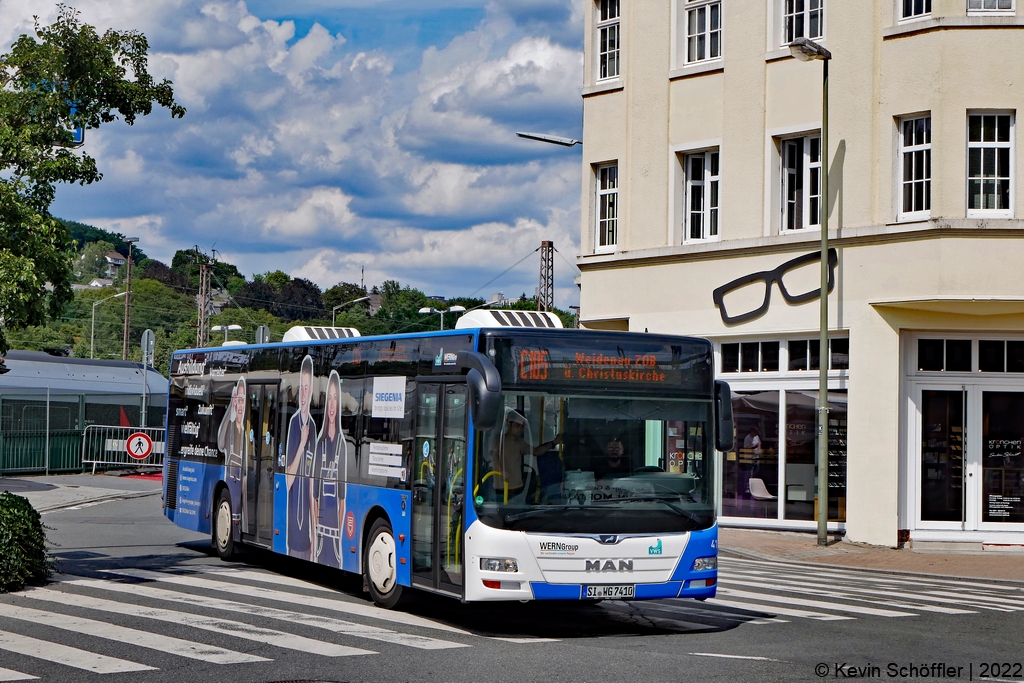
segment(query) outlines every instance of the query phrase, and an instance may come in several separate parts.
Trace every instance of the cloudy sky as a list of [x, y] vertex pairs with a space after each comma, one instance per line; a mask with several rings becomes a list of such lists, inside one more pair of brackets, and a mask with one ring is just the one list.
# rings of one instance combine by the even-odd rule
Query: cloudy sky
[[[150, 39], [152, 74], [173, 80], [176, 98], [189, 112], [176, 121], [163, 109], [129, 127], [119, 122], [87, 134], [86, 149], [98, 160], [104, 181], [89, 187], [61, 187], [53, 213], [139, 238], [150, 256], [168, 261], [177, 248], [214, 248], [248, 275], [278, 268], [328, 287], [341, 280], [358, 282], [362, 266], [369, 285], [391, 278], [443, 296], [535, 293], [539, 260], [536, 254], [491, 285], [487, 282], [550, 238], [564, 259], [555, 256], [557, 306], [577, 303], [573, 263], [579, 244], [580, 151], [516, 139], [517, 129], [581, 137], [582, 0], [435, 0], [427, 11], [419, 0], [66, 0], [97, 28], [139, 29]], [[57, 9], [38, 0], [0, 0], [0, 40], [5, 50], [20, 33], [31, 33], [33, 14], [49, 24]]]

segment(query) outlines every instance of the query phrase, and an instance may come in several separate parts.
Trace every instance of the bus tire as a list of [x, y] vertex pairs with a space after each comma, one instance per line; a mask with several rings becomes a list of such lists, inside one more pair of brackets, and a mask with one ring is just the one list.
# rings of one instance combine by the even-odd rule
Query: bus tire
[[364, 551], [363, 571], [364, 581], [375, 604], [386, 609], [395, 608], [403, 599], [404, 587], [397, 583], [397, 548], [390, 522], [379, 517], [371, 526]]
[[229, 491], [224, 487], [219, 493], [212, 520], [212, 538], [214, 547], [221, 560], [228, 561], [233, 559], [236, 555], [236, 546], [233, 539], [232, 526], [232, 512]]

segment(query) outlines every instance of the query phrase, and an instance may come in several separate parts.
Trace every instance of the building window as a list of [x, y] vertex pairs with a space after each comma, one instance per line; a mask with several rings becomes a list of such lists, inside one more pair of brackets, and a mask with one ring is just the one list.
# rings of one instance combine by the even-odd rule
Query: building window
[[802, 229], [810, 227], [820, 227], [821, 182], [821, 160], [820, 137], [815, 135], [796, 138], [786, 139], [781, 142], [782, 168], [782, 214], [781, 227], [783, 231]]
[[719, 220], [719, 150], [705, 151], [685, 156], [686, 185], [685, 190], [685, 234], [688, 240], [702, 240], [718, 236]]
[[1014, 10], [1014, 4], [1013, 0], [967, 0], [967, 11], [972, 14], [977, 13], [981, 14], [986, 13], [1012, 13]]
[[968, 119], [968, 176], [967, 180], [968, 212], [1009, 212], [1011, 208], [1011, 154], [1013, 131], [1013, 118], [1011, 114], [987, 114], [969, 114]]
[[790, 44], [797, 38], [820, 39], [824, 34], [824, 0], [784, 0], [783, 9], [783, 44]]
[[930, 115], [914, 118], [902, 119], [901, 124], [900, 144], [901, 148], [900, 160], [902, 165], [901, 180], [902, 189], [900, 219], [926, 217], [930, 209], [931, 173], [931, 136]]
[[617, 194], [618, 190], [617, 181], [617, 163], [597, 167], [597, 245], [598, 249], [607, 249], [614, 248], [617, 243]]
[[913, 19], [925, 17], [931, 14], [932, 0], [902, 0], [902, 10], [901, 19]]
[[687, 8], [687, 52], [686, 62], [691, 63], [716, 59], [722, 57], [722, 37], [721, 2], [689, 2]]
[[620, 72], [620, 25], [619, 0], [598, 0], [598, 20], [597, 24], [598, 40], [598, 80], [614, 78], [618, 77]]

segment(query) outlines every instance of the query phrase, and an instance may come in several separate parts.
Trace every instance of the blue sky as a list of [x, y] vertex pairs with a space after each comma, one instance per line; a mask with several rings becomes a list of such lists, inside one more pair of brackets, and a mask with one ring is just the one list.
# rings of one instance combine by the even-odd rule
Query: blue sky
[[[81, 0], [69, 2], [97, 28], [140, 29], [150, 39], [152, 74], [173, 80], [177, 99], [189, 110], [184, 119], [172, 121], [163, 109], [129, 127], [119, 122], [87, 134], [86, 150], [97, 158], [104, 180], [90, 187], [60, 187], [54, 214], [140, 237], [147, 254], [166, 260], [180, 247], [214, 248], [248, 274], [279, 268], [327, 287], [339, 281], [357, 281], [364, 266], [368, 285], [392, 278], [439, 295], [469, 294], [550, 238], [568, 262], [579, 252], [580, 151], [516, 139], [517, 129], [581, 137], [582, 0], [436, 0], [429, 8], [411, 0], [309, 0], [236, 2], [215, 0]], [[0, 39], [6, 48], [18, 34], [31, 31], [33, 13], [47, 24], [57, 11], [34, 0], [0, 0]], [[531, 258], [478, 294], [534, 292], [539, 259]], [[563, 306], [578, 303], [573, 267], [556, 257], [556, 304]]]

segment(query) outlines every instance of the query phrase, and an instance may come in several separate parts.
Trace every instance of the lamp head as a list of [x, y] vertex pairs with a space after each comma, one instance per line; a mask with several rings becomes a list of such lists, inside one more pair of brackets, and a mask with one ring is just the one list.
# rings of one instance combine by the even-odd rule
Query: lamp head
[[428, 314], [436, 312], [434, 308], [430, 307], [423, 307], [418, 310], [419, 315], [420, 314]]
[[801, 61], [822, 60], [831, 60], [831, 52], [819, 44], [806, 38], [801, 37], [794, 40], [788, 45], [792, 56]]
[[227, 326], [227, 329], [231, 331], [235, 331], [242, 330], [242, 326], [236, 324], [232, 324]]
[[554, 144], [562, 146], [571, 147], [577, 144], [582, 145], [582, 141], [571, 138], [547, 134], [543, 134], [526, 132], [517, 132], [516, 135], [521, 138]]
[[455, 305], [448, 308], [446, 312], [454, 313], [465, 312], [467, 309], [463, 306], [459, 305]]
[[127, 243], [136, 243], [140, 240], [139, 239], [138, 237], [127, 237], [122, 240]]

